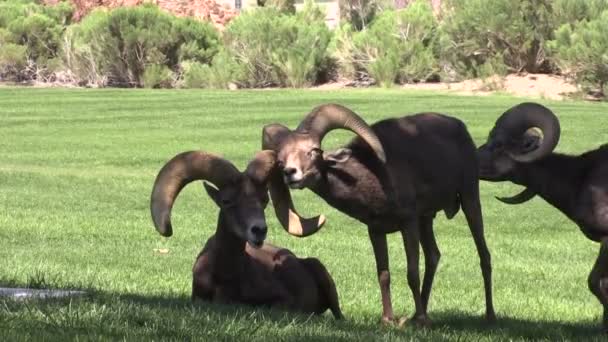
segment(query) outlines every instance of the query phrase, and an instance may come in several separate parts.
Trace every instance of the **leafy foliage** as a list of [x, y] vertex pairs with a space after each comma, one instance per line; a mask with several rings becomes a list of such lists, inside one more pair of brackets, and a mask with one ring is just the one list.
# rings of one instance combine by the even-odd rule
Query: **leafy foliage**
[[443, 35], [441, 41], [443, 61], [449, 69], [455, 69], [457, 73], [478, 76], [475, 68], [494, 58], [501, 58], [511, 72], [527, 71], [532, 72], [547, 70], [547, 58], [544, 48], [544, 42], [551, 35], [553, 28], [551, 24], [551, 8], [549, 0], [451, 0], [445, 6], [446, 16], [442, 26]]
[[313, 5], [308, 10], [294, 15], [286, 15], [271, 7], [254, 9], [242, 14], [231, 22], [224, 34], [226, 51], [237, 63], [242, 70], [235, 82], [242, 87], [254, 87], [285, 86], [298, 87], [313, 84], [321, 77], [321, 73], [328, 62], [328, 47], [331, 35], [323, 20], [315, 12]]
[[356, 30], [361, 30], [367, 27], [372, 22], [376, 15], [385, 10], [393, 8], [393, 2], [386, 0], [339, 0], [339, 8], [342, 20], [351, 25]]
[[370, 76], [378, 83], [384, 86], [389, 86], [396, 82], [400, 83], [426, 80], [439, 70], [435, 56], [437, 23], [429, 3], [423, 0], [417, 0], [405, 9], [397, 11], [392, 10], [382, 12], [372, 23], [370, 27], [360, 32], [354, 31], [351, 26], [345, 25], [338, 30], [334, 43], [334, 47], [341, 63], [349, 65], [345, 70], [349, 72], [354, 71], [365, 77]]
[[[217, 51], [219, 37], [216, 31], [209, 23], [176, 17], [159, 10], [156, 6], [145, 5], [136, 7], [120, 7], [109, 12], [97, 10], [90, 14], [80, 23], [69, 28], [65, 41], [65, 53], [66, 63], [82, 83], [95, 84], [100, 86], [111, 85], [141, 87], [144, 83], [143, 76], [148, 66], [164, 66], [173, 72], [178, 72], [180, 62], [191, 61], [208, 64]], [[148, 75], [155, 74], [162, 69], [164, 74], [167, 69], [160, 68]]]
[[586, 90], [593, 90], [597, 91], [599, 95], [605, 96], [608, 92], [608, 10], [604, 10], [598, 18], [589, 21], [583, 20], [573, 25], [569, 24], [562, 25], [556, 33], [556, 39], [550, 42], [549, 46], [555, 53], [556, 59], [563, 71], [575, 77], [578, 83], [582, 85]]
[[53, 65], [60, 52], [61, 38], [66, 25], [69, 24], [72, 12], [70, 5], [66, 2], [62, 2], [55, 6], [44, 6], [32, 1], [1, 1], [0, 6], [0, 42], [4, 51], [0, 52], [0, 79], [25, 80], [32, 79], [45, 81], [53, 75], [49, 67]]

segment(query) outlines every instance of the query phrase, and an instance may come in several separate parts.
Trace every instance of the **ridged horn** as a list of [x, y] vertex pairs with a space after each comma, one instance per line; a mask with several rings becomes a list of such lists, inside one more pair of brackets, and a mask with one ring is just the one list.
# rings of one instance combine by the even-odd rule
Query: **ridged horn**
[[278, 168], [271, 173], [268, 185], [269, 190], [276, 216], [283, 228], [291, 235], [299, 237], [305, 237], [313, 234], [320, 230], [326, 221], [325, 216], [321, 215], [310, 218], [304, 218], [299, 215], [295, 209], [290, 193], [289, 189], [282, 179], [282, 175]]
[[277, 160], [275, 151], [270, 150], [264, 150], [256, 153], [255, 157], [250, 161], [246, 168], [245, 173], [258, 184], [266, 184], [272, 172], [275, 172], [276, 164]]
[[530, 200], [534, 197], [535, 197], [536, 193], [528, 188], [526, 188], [518, 194], [511, 197], [496, 197], [496, 199], [504, 203], [512, 205], [519, 204], [523, 203]]
[[234, 165], [228, 161], [215, 155], [201, 151], [189, 151], [178, 154], [163, 166], [156, 178], [151, 195], [150, 209], [153, 222], [156, 229], [163, 236], [168, 237], [172, 235], [171, 214], [172, 207], [176, 198], [185, 185], [195, 180], [205, 180], [220, 188], [225, 185], [236, 181], [240, 174]]
[[[284, 229], [291, 235], [302, 237], [312, 235], [322, 228], [326, 220], [323, 214], [310, 218], [305, 218], [300, 216], [295, 209], [289, 189], [284, 182], [282, 176], [282, 170], [278, 167], [274, 167], [268, 176], [268, 188], [275, 212], [277, 218]], [[279, 124], [272, 124], [264, 126], [262, 134], [262, 147], [264, 154], [266, 150], [276, 150], [279, 146], [281, 142], [290, 132], [288, 128]], [[275, 159], [277, 154], [274, 154]]]
[[522, 137], [531, 128], [538, 128], [542, 133], [542, 138], [540, 146], [535, 150], [525, 153], [521, 153], [514, 151], [508, 152], [510, 157], [517, 161], [527, 163], [543, 157], [551, 153], [558, 143], [560, 136], [560, 127], [559, 120], [551, 110], [539, 104], [527, 102], [529, 103], [522, 103], [511, 108], [504, 113], [496, 122], [495, 129], [501, 129], [506, 131], [511, 137], [516, 138]]
[[327, 133], [334, 129], [346, 129], [352, 131], [363, 139], [374, 151], [376, 155], [382, 162], [386, 162], [386, 158], [384, 150], [380, 141], [369, 125], [357, 114], [351, 110], [341, 105], [335, 104], [324, 104], [313, 109], [305, 118], [296, 129], [297, 132], [310, 134], [316, 141], [319, 145]]

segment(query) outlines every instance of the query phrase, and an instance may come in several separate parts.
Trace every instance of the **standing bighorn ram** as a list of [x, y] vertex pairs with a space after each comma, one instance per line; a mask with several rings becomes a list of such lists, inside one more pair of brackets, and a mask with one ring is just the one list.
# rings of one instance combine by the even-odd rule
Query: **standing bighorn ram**
[[[433, 113], [426, 113], [380, 121], [370, 127], [356, 114], [344, 106], [327, 103], [312, 110], [294, 131], [280, 124], [266, 125], [263, 130], [263, 148], [276, 151], [284, 179], [271, 182], [270, 192], [278, 219], [286, 230], [293, 235], [306, 236], [315, 233], [326, 219], [321, 215], [311, 219], [301, 218], [295, 210], [286, 184], [293, 188], [309, 188], [332, 206], [367, 225], [376, 263], [383, 309], [382, 322], [394, 322], [390, 291], [390, 276], [386, 234], [400, 231], [403, 238], [407, 261], [407, 279], [415, 304], [414, 322], [428, 325], [427, 308], [434, 276], [440, 257], [433, 230], [433, 220], [437, 212], [443, 210], [451, 219], [462, 206], [479, 254], [484, 282], [486, 303], [486, 319], [493, 321], [495, 317], [492, 300], [491, 259], [485, 240], [479, 196], [476, 148], [464, 124], [455, 118]], [[322, 151], [321, 144], [324, 136], [330, 131], [338, 128], [350, 130], [358, 135], [348, 145], [333, 152]], [[419, 270], [419, 243], [423, 249], [426, 267], [421, 292]]]
[[571, 220], [576, 223], [587, 238], [600, 243], [600, 252], [587, 281], [591, 291], [603, 305], [603, 326], [608, 332], [608, 144], [578, 156], [570, 156], [552, 152], [560, 138], [560, 127], [558, 119], [548, 108], [536, 103], [522, 103], [508, 110], [498, 119], [485, 144], [479, 148], [480, 170], [480, 178], [489, 181], [509, 181], [527, 187], [522, 192], [512, 197], [498, 199], [508, 204], [524, 203], [537, 195], [562, 212]]
[[268, 202], [267, 181], [275, 171], [276, 157], [273, 151], [260, 151], [248, 165], [245, 172], [241, 173], [228, 160], [200, 151], [180, 153], [163, 166], [155, 181], [151, 197], [151, 213], [155, 227], [160, 234], [167, 237], [172, 235], [171, 210], [176, 197], [184, 186], [195, 180], [204, 180], [215, 185], [217, 189], [204, 183], [206, 191], [220, 209], [215, 235], [210, 238], [197, 258], [193, 267], [192, 299], [200, 299], [217, 302], [272, 306], [294, 311], [321, 314], [329, 308], [337, 319], [342, 317], [334, 282], [323, 265], [315, 258], [299, 259], [287, 249], [283, 249], [264, 243], [267, 231], [264, 209]]

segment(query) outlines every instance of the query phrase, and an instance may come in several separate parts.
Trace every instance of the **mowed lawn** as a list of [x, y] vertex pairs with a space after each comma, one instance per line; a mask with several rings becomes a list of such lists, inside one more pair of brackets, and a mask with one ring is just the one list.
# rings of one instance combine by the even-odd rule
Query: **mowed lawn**
[[[161, 239], [152, 226], [149, 211], [149, 196], [155, 176], [165, 162], [179, 152], [197, 148], [222, 154], [242, 169], [260, 146], [262, 125], [278, 121], [293, 128], [312, 107], [325, 102], [341, 103], [357, 111], [370, 123], [383, 118], [424, 111], [438, 111], [458, 117], [466, 123], [477, 144], [483, 143], [496, 118], [507, 108], [527, 99], [504, 96], [472, 97], [430, 92], [407, 92], [399, 90], [290, 91], [111, 90], [0, 88], [0, 286], [53, 287], [87, 289], [90, 295], [70, 300], [16, 301], [0, 298], [0, 340], [245, 340], [249, 341], [376, 340], [604, 340], [599, 331], [601, 306], [587, 289], [587, 278], [599, 246], [587, 240], [567, 218], [538, 198], [519, 206], [506, 206], [493, 198], [497, 195], [509, 195], [521, 190], [516, 185], [481, 183], [487, 240], [493, 259], [495, 305], [500, 322], [490, 327], [481, 319], [485, 306], [479, 260], [462, 212], [448, 222], [440, 212], [434, 226], [442, 255], [429, 308], [434, 324], [430, 329], [380, 327], [381, 307], [373, 257], [365, 226], [335, 210], [307, 190], [293, 192], [297, 206], [304, 214], [326, 213], [327, 224], [317, 235], [302, 239], [291, 237], [281, 229], [270, 206], [266, 212], [270, 229], [268, 241], [291, 249], [299, 256], [317, 256], [334, 276], [346, 321], [336, 322], [329, 313], [317, 317], [190, 302], [192, 264], [204, 242], [215, 230], [217, 209], [197, 181], [184, 189], [173, 210], [174, 237]], [[557, 112], [563, 128], [558, 152], [580, 153], [608, 142], [608, 104], [538, 100]], [[389, 235], [394, 309], [399, 316], [413, 314], [413, 303], [405, 278], [405, 256], [400, 234]], [[347, 132], [334, 132], [326, 137], [326, 145], [335, 147], [353, 136]], [[170, 250], [166, 255], [157, 252], [158, 247]]]

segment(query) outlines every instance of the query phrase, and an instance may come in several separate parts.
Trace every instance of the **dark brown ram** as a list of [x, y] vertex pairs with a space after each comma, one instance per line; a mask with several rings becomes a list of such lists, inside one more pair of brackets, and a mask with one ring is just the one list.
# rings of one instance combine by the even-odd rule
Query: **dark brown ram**
[[526, 187], [522, 192], [510, 198], [497, 198], [503, 202], [510, 204], [524, 203], [537, 195], [562, 212], [571, 220], [576, 223], [587, 238], [600, 243], [600, 252], [588, 279], [588, 284], [591, 291], [603, 305], [603, 327], [608, 330], [608, 144], [577, 156], [570, 156], [552, 152], [558, 143], [560, 135], [560, 127], [558, 119], [548, 108], [536, 103], [522, 103], [508, 110], [498, 119], [485, 144], [479, 148], [480, 170], [481, 179], [491, 181], [509, 181]]
[[[263, 148], [276, 151], [284, 179], [271, 182], [270, 191], [277, 216], [285, 229], [293, 235], [306, 236], [315, 233], [326, 219], [322, 216], [309, 219], [300, 218], [294, 208], [287, 185], [293, 188], [309, 188], [332, 206], [367, 225], [376, 263], [383, 309], [382, 320], [389, 323], [394, 320], [390, 291], [390, 276], [386, 234], [399, 231], [403, 237], [407, 262], [407, 279], [415, 304], [414, 321], [419, 324], [428, 324], [427, 308], [434, 276], [440, 257], [433, 230], [433, 220], [437, 212], [443, 210], [450, 219], [462, 206], [480, 257], [485, 290], [487, 320], [495, 320], [492, 298], [491, 259], [485, 240], [479, 194], [476, 148], [465, 126], [461, 121], [441, 114], [427, 113], [380, 121], [370, 127], [355, 113], [342, 105], [326, 104], [313, 109], [293, 132], [281, 124], [266, 125], [263, 130]], [[321, 144], [324, 136], [330, 131], [338, 128], [350, 130], [358, 135], [347, 146], [331, 152], [322, 151]], [[419, 244], [423, 249], [426, 267], [421, 292], [419, 270]]]
[[220, 209], [216, 232], [207, 242], [193, 265], [192, 299], [199, 299], [216, 302], [271, 306], [293, 311], [321, 314], [329, 308], [337, 319], [342, 317], [334, 282], [323, 265], [315, 258], [299, 259], [287, 249], [278, 248], [264, 242], [267, 232], [264, 209], [268, 202], [267, 187], [268, 178], [276, 171], [276, 157], [273, 151], [259, 152], [249, 164], [245, 172], [241, 173], [228, 160], [200, 151], [180, 153], [163, 167], [156, 178], [151, 198], [151, 213], [156, 230], [163, 236], [172, 236], [170, 217], [173, 204], [182, 187], [195, 180], [204, 180], [215, 185], [217, 189], [205, 183], [205, 189]]

